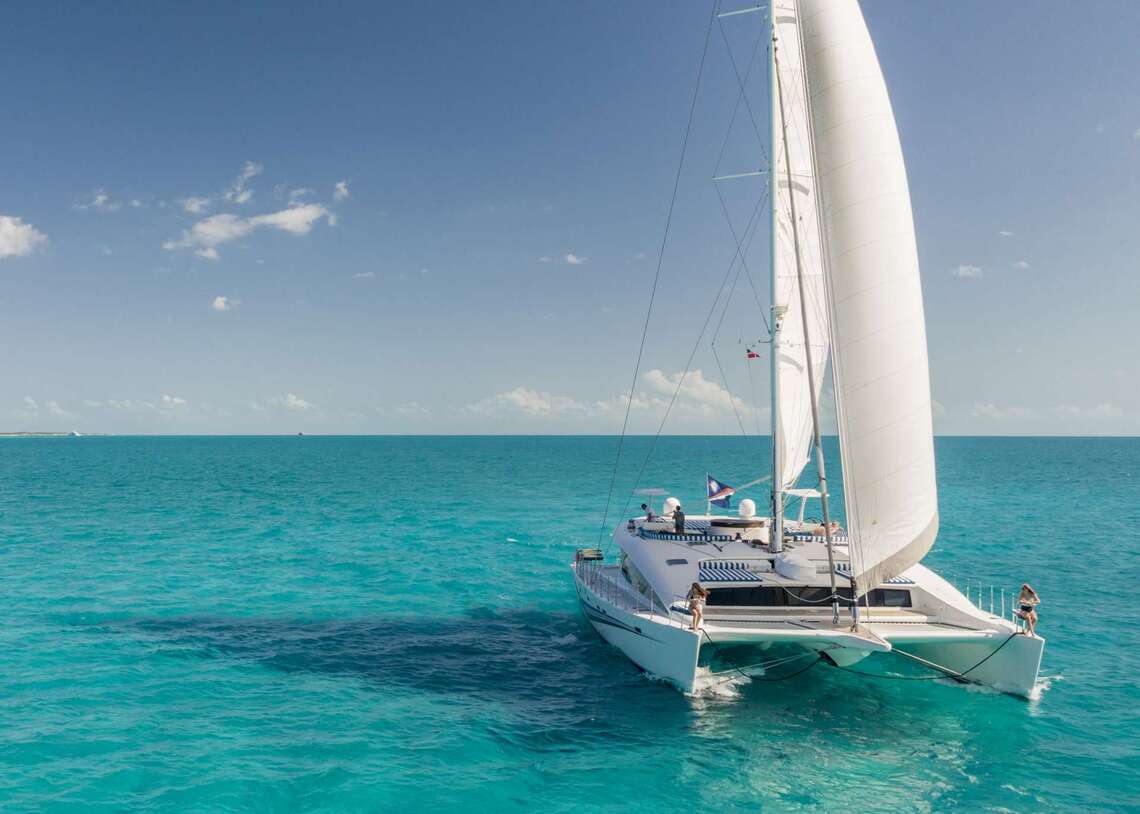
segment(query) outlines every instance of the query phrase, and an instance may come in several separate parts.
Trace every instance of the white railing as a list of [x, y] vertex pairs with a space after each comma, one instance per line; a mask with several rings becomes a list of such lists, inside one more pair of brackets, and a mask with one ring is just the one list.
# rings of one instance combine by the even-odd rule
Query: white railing
[[674, 617], [671, 610], [673, 603], [684, 598], [677, 595], [670, 600], [670, 607], [665, 607], [660, 599], [637, 590], [625, 579], [620, 567], [616, 564], [608, 564], [600, 559], [583, 559], [580, 554], [576, 558], [573, 566], [579, 580], [596, 596], [613, 605], [629, 612], [648, 616], [653, 620], [674, 626], [685, 627], [688, 623]]
[[1009, 591], [999, 586], [974, 577], [966, 577], [960, 580], [956, 575], [941, 575], [950, 582], [979, 610], [986, 611], [997, 618], [1006, 619], [1024, 631], [1025, 622], [1020, 615], [1017, 599], [1019, 592]]

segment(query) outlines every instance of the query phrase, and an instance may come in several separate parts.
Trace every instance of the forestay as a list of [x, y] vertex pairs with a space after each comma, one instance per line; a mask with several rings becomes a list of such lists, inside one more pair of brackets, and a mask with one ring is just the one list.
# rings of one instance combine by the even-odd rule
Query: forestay
[[928, 366], [922, 297], [909, 193], [900, 143], [885, 82], [857, 0], [800, 0], [803, 55], [809, 89], [817, 175], [828, 260], [826, 277], [847, 520], [851, 543], [851, 573], [862, 593], [918, 562], [934, 543], [938, 523]]
[[[812, 136], [795, 0], [774, 0], [772, 19], [777, 85], [773, 87], [773, 226], [774, 234], [773, 303], [787, 308], [781, 324], [779, 347], [774, 354], [779, 382], [779, 453], [781, 490], [793, 486], [809, 459], [813, 427], [809, 385], [819, 397], [828, 351], [827, 311], [823, 273], [823, 251], [818, 215], [817, 189], [812, 160]], [[810, 339], [814, 380], [809, 382], [804, 325], [801, 308], [796, 251], [797, 237], [807, 319], [807, 335]], [[782, 139], [787, 132], [787, 158]], [[793, 194], [796, 220], [793, 224]]]

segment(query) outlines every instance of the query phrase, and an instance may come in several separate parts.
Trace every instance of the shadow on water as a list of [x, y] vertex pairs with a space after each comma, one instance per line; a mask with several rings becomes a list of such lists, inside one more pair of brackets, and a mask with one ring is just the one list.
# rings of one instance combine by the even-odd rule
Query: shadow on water
[[[901, 741], [921, 749], [949, 734], [976, 728], [983, 718], [1008, 706], [1000, 695], [982, 698], [952, 687], [931, 686], [931, 682], [872, 682], [821, 665], [791, 681], [747, 684], [703, 697], [687, 698], [666, 684], [648, 681], [618, 652], [603, 642], [577, 613], [478, 608], [456, 617], [374, 617], [313, 621], [266, 618], [190, 616], [104, 622], [91, 629], [128, 635], [150, 647], [154, 656], [194, 660], [233, 660], [281, 672], [353, 679], [379, 692], [397, 688], [432, 695], [448, 703], [494, 704], [512, 718], [511, 726], [493, 728], [494, 737], [538, 751], [580, 750], [587, 741], [641, 742], [649, 721], [660, 738], [698, 734], [719, 739], [750, 731], [768, 731], [769, 747], [779, 752], [779, 742], [798, 733], [830, 734], [842, 739], [855, 738], [862, 748], [897, 748]], [[867, 731], [865, 721], [878, 720], [883, 727]], [[905, 738], [885, 732], [908, 732]]]

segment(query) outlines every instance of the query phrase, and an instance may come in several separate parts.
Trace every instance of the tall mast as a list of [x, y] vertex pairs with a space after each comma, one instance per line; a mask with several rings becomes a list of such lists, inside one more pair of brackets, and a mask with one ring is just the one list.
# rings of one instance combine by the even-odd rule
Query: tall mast
[[770, 212], [771, 320], [770, 350], [771, 404], [770, 410], [772, 454], [771, 504], [772, 520], [769, 538], [770, 550], [774, 553], [782, 550], [783, 522], [782, 445], [779, 390], [778, 357], [780, 350], [782, 320], [787, 306], [777, 302], [777, 205], [778, 181], [776, 174], [777, 125], [776, 120], [777, 97], [775, 63], [776, 38], [774, 2], [770, 2], [768, 7], [769, 41], [768, 55], [769, 65], [770, 132], [769, 167], [768, 175]]
[[[780, 114], [782, 143], [789, 194], [789, 201], [795, 261], [808, 380], [808, 387], [812, 417], [813, 439], [816, 455], [826, 548], [828, 557], [833, 616], [833, 624], [838, 624], [839, 610], [833, 544], [830, 522], [828, 490], [825, 463], [821, 439], [818, 403], [815, 388], [814, 366], [803, 276], [794, 188], [792, 184], [790, 156], [787, 135], [787, 122], [784, 113], [782, 83], [778, 76], [777, 44], [773, 37], [771, 69], [776, 88], [776, 100]], [[773, 280], [775, 277], [775, 269], [773, 265]]]

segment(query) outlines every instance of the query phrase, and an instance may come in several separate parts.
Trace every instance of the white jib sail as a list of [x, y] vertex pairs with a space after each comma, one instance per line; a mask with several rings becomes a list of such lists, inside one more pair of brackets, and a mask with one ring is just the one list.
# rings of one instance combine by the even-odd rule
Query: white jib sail
[[[779, 387], [780, 488], [785, 489], [794, 486], [810, 455], [813, 433], [810, 388], [819, 396], [825, 370], [828, 348], [827, 310], [816, 184], [812, 158], [812, 136], [796, 2], [792, 0], [773, 0], [773, 24], [777, 85], [773, 84], [773, 165], [774, 257], [773, 304], [787, 308], [781, 324], [779, 347], [774, 350]], [[797, 240], [807, 317], [807, 332], [811, 347], [806, 346], [797, 272]], [[807, 354], [811, 352], [814, 380], [809, 382]], [[792, 218], [792, 196], [795, 196], [795, 224]], [[786, 156], [784, 138], [787, 133]]]
[[920, 279], [909, 192], [900, 142], [887, 90], [868, 30], [856, 0], [800, 0], [803, 54], [810, 95], [817, 173], [826, 246], [831, 336], [847, 519], [851, 543], [851, 571], [861, 594], [918, 562], [934, 543], [938, 519], [927, 351]]

